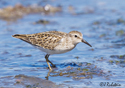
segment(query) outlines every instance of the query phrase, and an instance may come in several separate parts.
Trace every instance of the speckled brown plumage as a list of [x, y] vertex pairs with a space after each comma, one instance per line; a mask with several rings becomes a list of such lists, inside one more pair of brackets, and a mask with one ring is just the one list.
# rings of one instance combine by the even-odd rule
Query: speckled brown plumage
[[44, 47], [42, 48], [53, 50], [55, 46], [56, 47], [58, 44], [58, 43], [62, 38], [62, 37], [66, 35], [67, 34], [63, 32], [53, 31], [50, 31], [46, 32], [32, 34], [17, 34], [13, 35], [13, 37], [18, 38], [31, 44], [39, 47]]

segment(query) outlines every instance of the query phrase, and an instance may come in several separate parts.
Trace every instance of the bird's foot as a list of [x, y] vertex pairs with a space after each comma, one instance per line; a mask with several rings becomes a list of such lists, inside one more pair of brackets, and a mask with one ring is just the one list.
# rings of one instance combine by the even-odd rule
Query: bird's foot
[[53, 64], [51, 67], [54, 68], [56, 68], [56, 65]]

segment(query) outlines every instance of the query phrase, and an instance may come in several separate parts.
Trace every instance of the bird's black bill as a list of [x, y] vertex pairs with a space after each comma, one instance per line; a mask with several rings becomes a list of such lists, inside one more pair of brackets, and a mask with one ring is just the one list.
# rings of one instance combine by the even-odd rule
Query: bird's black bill
[[92, 47], [88, 42], [83, 39], [82, 42], [90, 46], [91, 47]]

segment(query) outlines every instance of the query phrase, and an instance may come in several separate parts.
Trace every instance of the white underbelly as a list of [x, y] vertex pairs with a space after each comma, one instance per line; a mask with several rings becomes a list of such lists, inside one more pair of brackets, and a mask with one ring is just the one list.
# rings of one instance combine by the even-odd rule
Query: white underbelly
[[65, 53], [73, 49], [75, 47], [70, 48], [72, 47], [68, 48], [70, 47], [61, 47], [59, 46], [54, 48], [56, 49], [52, 50], [46, 49], [42, 47], [37, 47], [36, 45], [36, 49], [37, 48], [44, 52], [48, 54], [52, 54], [50, 55], [54, 54], [58, 54]]

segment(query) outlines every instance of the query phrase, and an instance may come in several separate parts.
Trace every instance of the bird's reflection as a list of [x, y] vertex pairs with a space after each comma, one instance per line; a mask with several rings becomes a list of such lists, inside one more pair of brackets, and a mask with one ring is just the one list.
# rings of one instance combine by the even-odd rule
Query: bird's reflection
[[46, 77], [45, 76], [46, 80], [49, 80], [50, 73], [53, 71], [49, 71]]

